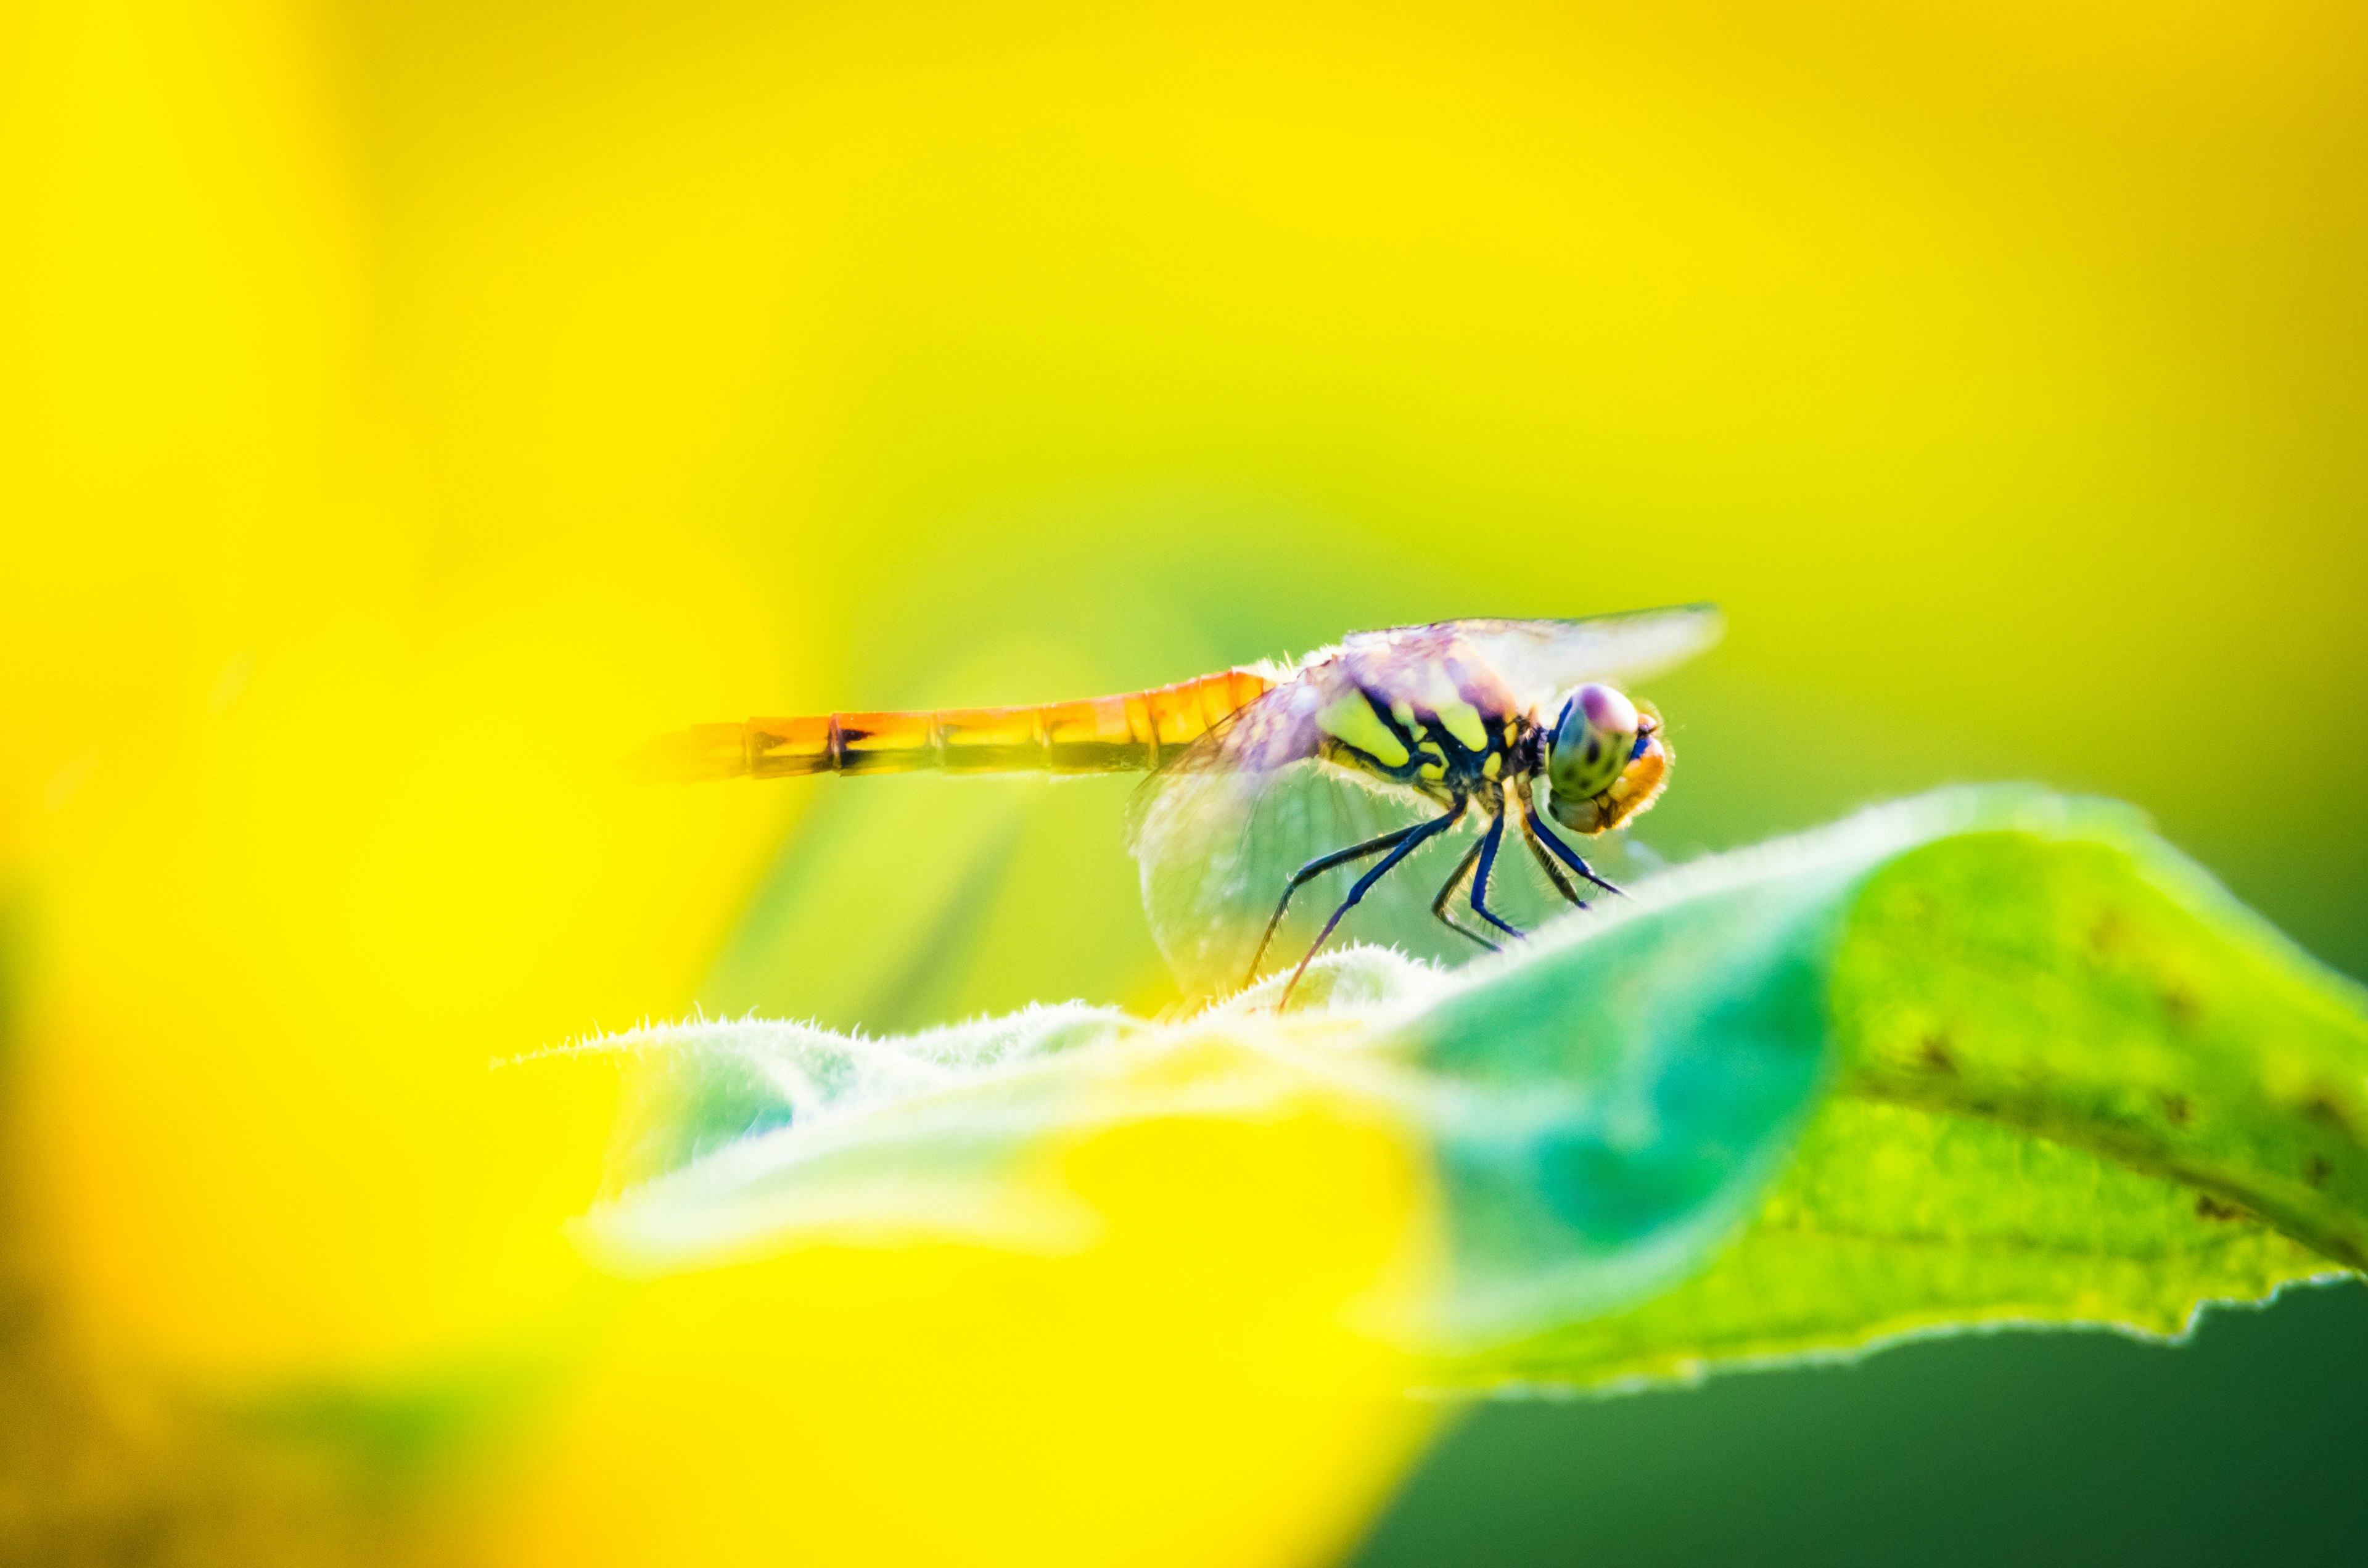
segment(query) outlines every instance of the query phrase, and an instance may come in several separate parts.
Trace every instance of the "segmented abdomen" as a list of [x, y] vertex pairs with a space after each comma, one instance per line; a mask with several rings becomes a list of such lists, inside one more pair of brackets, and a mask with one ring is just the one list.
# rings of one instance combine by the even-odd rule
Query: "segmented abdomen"
[[1152, 768], [1270, 688], [1271, 679], [1256, 670], [1235, 669], [1150, 690], [1072, 702], [991, 709], [861, 712], [750, 720], [744, 723], [698, 726], [651, 744], [635, 761], [635, 770], [647, 776], [689, 780], [747, 776], [764, 778], [828, 773], [872, 774], [939, 768], [954, 772], [1041, 771], [1087, 773]]

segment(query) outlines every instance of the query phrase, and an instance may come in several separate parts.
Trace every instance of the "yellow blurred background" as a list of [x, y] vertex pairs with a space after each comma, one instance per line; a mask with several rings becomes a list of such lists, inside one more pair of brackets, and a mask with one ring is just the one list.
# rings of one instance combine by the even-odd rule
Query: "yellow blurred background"
[[1728, 645], [1657, 687], [1683, 763], [1645, 840], [1678, 858], [1949, 778], [2028, 777], [2128, 798], [2325, 958], [2368, 972], [2368, 809], [2361, 805], [2368, 501], [2368, 13], [2312, 2], [1142, 7], [9, 0], [0, 47], [0, 1019], [8, 1085], [0, 1548], [62, 1562], [136, 1539], [172, 1561], [1322, 1561], [1346, 1548], [1434, 1419], [1337, 1316], [1406, 1213], [1402, 1154], [1337, 1126], [1151, 1131], [1089, 1152], [1113, 1240], [1059, 1265], [958, 1253], [826, 1253], [632, 1290], [594, 1278], [558, 1234], [595, 1184], [612, 1085], [489, 1062], [700, 1005], [898, 1029], [1039, 998], [1167, 1003], [1120, 836], [1126, 782], [878, 780], [648, 791], [613, 763], [655, 732], [766, 711], [1051, 699], [1164, 681], [1401, 621], [1721, 600]]

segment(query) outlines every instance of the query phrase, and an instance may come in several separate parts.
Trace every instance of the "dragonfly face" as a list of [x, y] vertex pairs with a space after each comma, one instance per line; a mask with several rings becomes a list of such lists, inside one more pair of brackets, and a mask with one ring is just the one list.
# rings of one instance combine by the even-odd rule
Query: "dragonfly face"
[[1607, 832], [1649, 806], [1666, 785], [1672, 758], [1657, 716], [1609, 686], [1592, 683], [1580, 687], [1565, 703], [1547, 744], [1545, 770], [1552, 791], [1548, 809], [1556, 821], [1577, 833], [1590, 835]]

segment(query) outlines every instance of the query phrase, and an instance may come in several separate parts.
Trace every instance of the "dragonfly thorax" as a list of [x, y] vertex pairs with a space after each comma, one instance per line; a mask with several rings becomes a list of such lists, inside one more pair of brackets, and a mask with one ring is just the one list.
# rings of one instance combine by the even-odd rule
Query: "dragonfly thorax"
[[1545, 772], [1550, 790], [1549, 810], [1557, 822], [1577, 833], [1603, 833], [1648, 807], [1665, 786], [1671, 759], [1657, 715], [1640, 708], [1620, 691], [1600, 683], [1580, 687], [1565, 704], [1546, 741]]
[[1503, 785], [1535, 762], [1534, 726], [1519, 715], [1488, 711], [1461, 696], [1418, 704], [1404, 697], [1351, 685], [1315, 716], [1326, 760], [1386, 779], [1446, 803], [1476, 796], [1493, 801]]

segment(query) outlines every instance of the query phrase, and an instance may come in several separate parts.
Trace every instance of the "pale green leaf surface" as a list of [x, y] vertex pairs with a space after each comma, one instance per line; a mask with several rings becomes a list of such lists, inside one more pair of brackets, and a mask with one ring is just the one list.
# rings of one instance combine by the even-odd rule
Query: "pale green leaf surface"
[[2011, 790], [1949, 792], [1867, 813], [1823, 833], [1664, 872], [1614, 909], [1565, 918], [1514, 953], [1449, 973], [1370, 949], [1324, 960], [1286, 1014], [1273, 983], [1191, 1018], [1156, 1024], [1074, 1005], [878, 1041], [759, 1019], [639, 1031], [583, 1048], [632, 1064], [635, 1089], [603, 1201], [578, 1230], [595, 1257], [633, 1272], [700, 1267], [821, 1240], [889, 1244], [918, 1237], [1050, 1251], [1092, 1245], [1098, 1218], [1060, 1184], [1059, 1151], [1111, 1127], [1177, 1116], [1259, 1119], [1293, 1107], [1386, 1122], [1429, 1156], [1438, 1234], [1408, 1238], [1431, 1283], [1423, 1301], [1372, 1319], [1429, 1350], [1440, 1382], [1582, 1386], [1690, 1373], [1712, 1362], [1836, 1351], [1905, 1334], [2001, 1321], [2089, 1323], [2175, 1333], [2203, 1300], [2257, 1300], [2284, 1281], [2360, 1263], [2368, 1232], [2368, 1017], [2354, 988], [2309, 961], [2118, 809]]
[[1532, 1339], [1440, 1368], [1440, 1382], [1485, 1386], [1588, 1388], [1692, 1378], [1720, 1363], [1749, 1364], [1851, 1351], [1897, 1338], [1978, 1325], [2089, 1324], [2169, 1336], [2184, 1331], [2203, 1301], [2257, 1301], [2287, 1281], [2326, 1275], [2329, 1261], [2236, 1210], [2201, 1206], [2193, 1190], [2130, 1170], [2085, 1152], [1983, 1122], [1838, 1096], [1811, 1122], [1796, 1157], [1748, 1229], [1697, 1278], [1631, 1310], [1573, 1323]]
[[2361, 1264], [2368, 1176], [2359, 1129], [2368, 1125], [2368, 1034], [2357, 989], [2316, 966], [2192, 868], [2127, 823], [2099, 815], [2080, 834], [1978, 833], [1941, 840], [1896, 858], [1857, 892], [1831, 973], [1829, 1006], [1843, 1073], [1791, 1166], [1747, 1232], [1697, 1279], [1632, 1311], [1576, 1324], [1454, 1369], [1456, 1380], [1581, 1385], [1691, 1374], [1714, 1360], [1777, 1358], [1957, 1325], [2016, 1322], [2104, 1324], [2164, 1335], [2183, 1332], [2203, 1301], [2260, 1300], [2284, 1282]]

